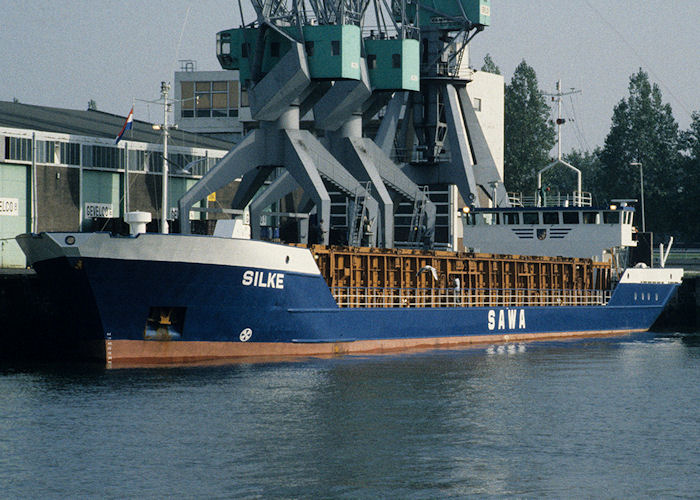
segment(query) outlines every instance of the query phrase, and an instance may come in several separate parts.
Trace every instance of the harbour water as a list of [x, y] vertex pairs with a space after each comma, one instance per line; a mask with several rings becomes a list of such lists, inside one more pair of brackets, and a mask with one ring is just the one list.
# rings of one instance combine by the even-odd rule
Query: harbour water
[[288, 498], [583, 497], [606, 498], [674, 497], [698, 498], [700, 489], [700, 333], [646, 333], [631, 336], [372, 356], [358, 356], [270, 363], [146, 369], [110, 370], [88, 366], [0, 364], [0, 482], [3, 498], [129, 497]]

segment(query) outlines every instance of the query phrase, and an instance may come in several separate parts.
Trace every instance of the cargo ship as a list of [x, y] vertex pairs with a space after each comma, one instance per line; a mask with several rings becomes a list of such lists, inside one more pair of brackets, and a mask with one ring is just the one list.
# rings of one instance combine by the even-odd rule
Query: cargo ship
[[[682, 272], [626, 258], [626, 248], [632, 247], [632, 207], [592, 208], [583, 195], [580, 172], [560, 159], [543, 170], [562, 164], [578, 172], [578, 184], [570, 203], [548, 208], [543, 192], [534, 207], [526, 207], [506, 191], [503, 181], [502, 134], [498, 134], [503, 78], [469, 68], [468, 42], [490, 24], [490, 0], [439, 0], [427, 3], [374, 3], [374, 19], [391, 19], [367, 33], [363, 18], [370, 4], [319, 2], [298, 10], [276, 0], [264, 8], [253, 1], [256, 20], [216, 34], [217, 57], [223, 69], [238, 72], [238, 81], [181, 81], [174, 100], [168, 100], [169, 83], [162, 82], [163, 140], [161, 235], [142, 231], [151, 214], [126, 212], [132, 227], [130, 234], [63, 232], [20, 235], [16, 239], [42, 280], [55, 288], [55, 298], [77, 324], [60, 340], [110, 365], [278, 356], [313, 356], [625, 333], [648, 330], [681, 281]], [[176, 202], [180, 234], [168, 234], [168, 157], [168, 109], [173, 103], [180, 118], [238, 116], [238, 90], [246, 105], [245, 137]], [[218, 213], [238, 215], [250, 210], [250, 238], [224, 228], [242, 219], [218, 220], [215, 235], [191, 235], [190, 213], [207, 212], [207, 197], [236, 183], [235, 195]], [[262, 240], [264, 215], [286, 219], [298, 237], [285, 244]], [[454, 223], [460, 204], [464, 237], [459, 241]], [[475, 96], [480, 84], [494, 91]], [[493, 126], [481, 127], [490, 115]]]
[[[458, 346], [462, 345], [621, 334], [648, 330], [681, 282], [683, 270], [640, 265], [623, 269], [614, 266], [613, 260], [543, 255], [503, 255], [490, 253], [287, 244], [218, 236], [143, 233], [130, 236], [75, 232], [18, 235], [17, 240], [41, 278], [53, 284], [82, 325], [74, 333], [73, 345], [87, 356], [106, 361], [109, 366], [275, 356], [316, 356]], [[584, 213], [597, 213], [601, 232], [625, 239], [631, 229], [631, 211], [587, 208], [527, 209], [527, 213], [567, 215], [575, 214], [583, 224]], [[539, 253], [562, 253], [562, 229], [574, 230], [575, 223], [522, 226], [522, 219], [508, 229], [517, 232], [547, 229], [551, 237], [534, 240], [553, 247], [539, 249]], [[512, 207], [498, 212], [523, 215], [524, 209]], [[611, 212], [619, 214], [606, 233], [604, 222], [612, 220]]]

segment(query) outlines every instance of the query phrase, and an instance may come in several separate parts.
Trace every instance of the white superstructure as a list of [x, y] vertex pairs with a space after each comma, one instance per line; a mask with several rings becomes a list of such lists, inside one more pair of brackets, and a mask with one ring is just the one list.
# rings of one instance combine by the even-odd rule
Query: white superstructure
[[475, 209], [463, 215], [463, 241], [465, 247], [477, 252], [505, 254], [574, 257], [602, 260], [604, 256], [613, 254], [614, 250], [638, 245], [633, 239], [633, 219], [634, 209], [629, 207], [604, 209], [588, 207], [518, 207], [509, 208]]

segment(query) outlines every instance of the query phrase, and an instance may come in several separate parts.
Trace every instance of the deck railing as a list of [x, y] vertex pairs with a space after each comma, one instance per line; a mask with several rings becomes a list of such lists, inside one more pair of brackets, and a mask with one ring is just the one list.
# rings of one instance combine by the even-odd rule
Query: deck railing
[[579, 306], [604, 305], [609, 301], [611, 292], [598, 290], [563, 290], [541, 289], [466, 289], [444, 288], [394, 288], [372, 287], [332, 287], [331, 291], [339, 307], [357, 308], [436, 307], [509, 307], [532, 306]]
[[544, 200], [535, 194], [531, 195], [525, 195], [521, 192], [509, 192], [507, 193], [510, 204], [517, 207], [535, 207], [539, 206], [552, 207], [560, 207], [569, 206], [574, 207], [579, 206], [584, 207], [588, 207], [592, 206], [592, 194], [589, 192], [584, 192], [574, 191], [572, 194], [559, 192], [547, 194]]

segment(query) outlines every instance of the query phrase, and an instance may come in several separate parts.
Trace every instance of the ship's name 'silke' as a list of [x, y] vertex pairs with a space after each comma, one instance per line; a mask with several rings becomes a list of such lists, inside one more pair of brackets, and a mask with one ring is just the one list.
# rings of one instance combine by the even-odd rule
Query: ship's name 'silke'
[[282, 273], [267, 271], [259, 271], [247, 270], [243, 273], [242, 284], [245, 286], [254, 286], [264, 288], [269, 288], [284, 289], [284, 274]]

